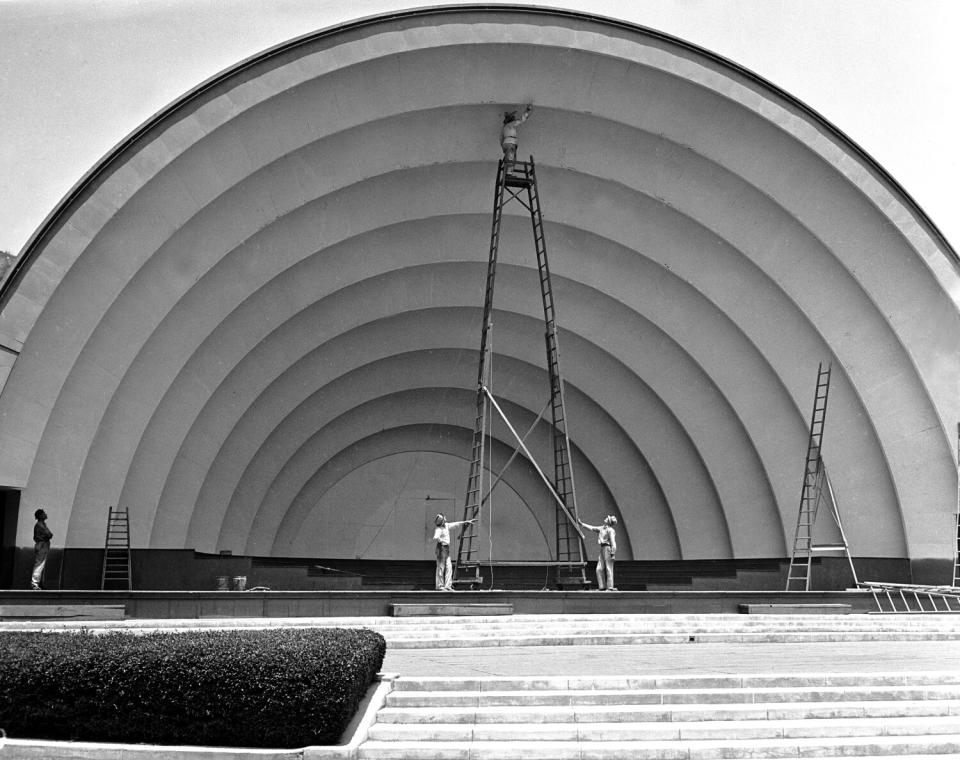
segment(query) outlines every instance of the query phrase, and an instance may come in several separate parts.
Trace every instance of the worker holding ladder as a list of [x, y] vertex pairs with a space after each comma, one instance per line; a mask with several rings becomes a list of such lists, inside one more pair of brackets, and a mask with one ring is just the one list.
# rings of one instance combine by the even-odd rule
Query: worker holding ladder
[[450, 529], [475, 522], [475, 519], [453, 522], [448, 522], [441, 512], [435, 516], [435, 522], [436, 527], [433, 538], [436, 542], [435, 550], [436, 560], [436, 569], [435, 586], [436, 590], [452, 591], [452, 563], [450, 557]]
[[587, 524], [579, 519], [579, 524], [583, 527], [598, 534], [599, 555], [596, 567], [596, 576], [599, 590], [613, 591], [617, 590], [614, 584], [614, 564], [616, 552], [616, 536], [615, 527], [618, 522], [616, 517], [608, 514], [601, 525], [595, 526]]

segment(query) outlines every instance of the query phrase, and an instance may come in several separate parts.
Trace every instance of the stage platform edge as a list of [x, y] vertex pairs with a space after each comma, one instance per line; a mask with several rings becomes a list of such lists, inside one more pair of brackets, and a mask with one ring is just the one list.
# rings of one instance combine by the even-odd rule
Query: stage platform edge
[[0, 590], [0, 607], [16, 607], [19, 619], [23, 619], [25, 605], [73, 607], [79, 605], [123, 605], [125, 618], [136, 619], [348, 617], [391, 616], [395, 605], [509, 605], [515, 614], [744, 614], [774, 604], [781, 610], [793, 608], [795, 614], [817, 611], [827, 605], [848, 605], [851, 613], [876, 612], [876, 605], [870, 591], [851, 589], [843, 591], [777, 592], [771, 591], [465, 591], [448, 592], [379, 590], [375, 591], [69, 591]]

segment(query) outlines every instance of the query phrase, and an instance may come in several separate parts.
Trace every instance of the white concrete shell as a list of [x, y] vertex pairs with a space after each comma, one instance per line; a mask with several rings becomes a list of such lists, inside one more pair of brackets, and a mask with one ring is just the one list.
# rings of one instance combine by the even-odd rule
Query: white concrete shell
[[[146, 124], [90, 171], [32, 238], [3, 287], [0, 317], [0, 486], [22, 489], [22, 514], [42, 505], [66, 527], [66, 546], [101, 546], [108, 504], [131, 508], [134, 546], [290, 556], [423, 557], [423, 520], [437, 499], [458, 516], [465, 485], [499, 124], [503, 110], [532, 100], [535, 115], [522, 127], [520, 153], [536, 158], [558, 311], [580, 506], [585, 520], [620, 514], [625, 560], [786, 557], [792, 542], [817, 365], [831, 361], [834, 368], [824, 450], [855, 556], [947, 561], [955, 552], [956, 424], [960, 416], [960, 280], [956, 255], [903, 190], [845, 136], [790, 96], [726, 60], [649, 30], [569, 12], [458, 7], [396, 14], [309, 35], [250, 59], [199, 87]], [[527, 425], [546, 400], [541, 314], [529, 222], [508, 206], [497, 286], [494, 331], [495, 391]], [[551, 504], [528, 465], [511, 467], [494, 518], [497, 557], [549, 556]], [[514, 442], [499, 428], [495, 457], [505, 463]], [[20, 519], [19, 545], [30, 544], [30, 519]], [[541, 429], [534, 448], [546, 457], [548, 434]]]

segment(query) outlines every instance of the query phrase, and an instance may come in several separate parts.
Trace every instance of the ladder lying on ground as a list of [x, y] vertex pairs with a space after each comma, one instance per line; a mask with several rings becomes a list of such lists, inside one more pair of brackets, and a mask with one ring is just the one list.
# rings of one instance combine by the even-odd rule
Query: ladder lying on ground
[[[557, 584], [561, 586], [586, 585], [584, 536], [579, 528], [562, 377], [560, 373], [557, 329], [543, 223], [533, 157], [527, 162], [501, 159], [498, 165], [484, 304], [476, 403], [476, 413], [464, 515], [464, 520], [476, 519], [494, 484], [483, 494], [485, 443], [487, 432], [487, 418], [492, 408], [502, 418], [524, 454], [546, 485], [555, 503]], [[523, 437], [517, 432], [490, 391], [490, 345], [496, 266], [501, 233], [503, 208], [511, 201], [516, 201], [529, 212], [535, 244], [544, 315], [547, 365], [549, 376], [554, 465], [553, 482], [549, 480], [526, 447]], [[469, 523], [460, 531], [454, 583], [473, 586], [480, 585], [478, 548], [479, 534], [476, 523]]]
[[956, 537], [952, 586], [941, 586], [877, 582], [860, 582], [859, 587], [871, 591], [879, 613], [960, 613], [960, 424], [958, 424], [957, 438], [958, 485], [956, 523]]
[[[822, 362], [818, 368], [815, 396], [810, 428], [798, 517], [792, 555], [787, 577], [786, 590], [811, 590], [811, 559], [818, 554], [841, 552], [845, 554], [853, 574], [853, 583], [857, 583], [856, 573], [841, 522], [837, 504], [822, 455], [822, 444], [831, 374], [830, 364], [824, 369]], [[829, 502], [831, 514], [839, 531], [840, 543], [814, 544], [814, 529], [820, 504], [825, 498]]]
[[132, 583], [130, 549], [129, 516], [128, 510], [117, 507], [109, 507], [104, 556], [102, 571], [101, 590], [132, 590]]
[[937, 586], [874, 582], [861, 582], [859, 586], [871, 591], [878, 608], [879, 613], [960, 613], [960, 588], [949, 586]]

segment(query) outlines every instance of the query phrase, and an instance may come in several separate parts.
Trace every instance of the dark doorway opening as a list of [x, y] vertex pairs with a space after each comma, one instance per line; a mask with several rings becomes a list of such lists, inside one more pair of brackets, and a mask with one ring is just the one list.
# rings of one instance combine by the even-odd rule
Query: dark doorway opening
[[16, 551], [16, 540], [20, 502], [20, 491], [15, 489], [8, 489], [0, 488], [0, 588], [13, 588], [14, 566]]

